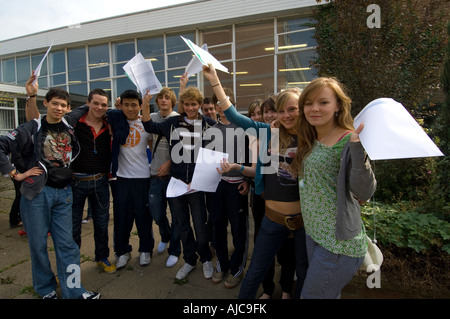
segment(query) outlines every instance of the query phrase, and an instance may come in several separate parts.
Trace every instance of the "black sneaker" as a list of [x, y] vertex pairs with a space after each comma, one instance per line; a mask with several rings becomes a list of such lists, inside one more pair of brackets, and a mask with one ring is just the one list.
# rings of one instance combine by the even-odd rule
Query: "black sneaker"
[[100, 299], [100, 293], [87, 291], [82, 294], [82, 296], [78, 299]]

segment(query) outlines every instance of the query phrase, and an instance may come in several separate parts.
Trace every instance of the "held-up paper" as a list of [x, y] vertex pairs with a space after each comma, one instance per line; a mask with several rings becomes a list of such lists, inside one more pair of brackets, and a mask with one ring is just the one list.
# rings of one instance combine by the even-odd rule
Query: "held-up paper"
[[[190, 77], [198, 73], [203, 70], [203, 65], [202, 63], [196, 55], [195, 55], [188, 64], [185, 69], [185, 73], [187, 73], [187, 77]], [[208, 51], [207, 46], [207, 44], [205, 44], [201, 46], [203, 50]]]
[[444, 155], [405, 108], [403, 105], [390, 98], [379, 98], [369, 103], [354, 119], [354, 127], [357, 128], [362, 122], [365, 126], [359, 136], [362, 144], [367, 153], [372, 160], [379, 160], [423, 157], [440, 156]]
[[213, 65], [216, 70], [219, 70], [224, 72], [229, 73], [227, 68], [221, 64], [218, 60], [207, 51], [201, 48], [192, 42], [192, 41], [181, 36], [181, 37], [194, 54], [196, 59], [197, 58], [200, 62], [201, 64], [206, 66], [210, 63]]
[[224, 159], [228, 161], [228, 154], [203, 148], [200, 148], [198, 154], [191, 184], [191, 188], [195, 189], [199, 191], [211, 192], [215, 192], [219, 183], [221, 179], [221, 175], [217, 172], [217, 168], [220, 168], [220, 164]]
[[39, 77], [42, 66], [42, 65], [44, 61], [48, 55], [52, 47], [54, 42], [52, 42], [52, 43], [46, 52], [44, 56], [36, 68], [34, 73], [36, 76], [36, 77], [32, 84], [34, 86], [37, 81], [38, 77]]
[[161, 84], [157, 78], [153, 68], [151, 62], [145, 60], [141, 53], [138, 54], [130, 60], [127, 64], [123, 66], [124, 71], [129, 78], [134, 84], [142, 95], [145, 95], [148, 89], [150, 94], [155, 94], [159, 93], [162, 88]]

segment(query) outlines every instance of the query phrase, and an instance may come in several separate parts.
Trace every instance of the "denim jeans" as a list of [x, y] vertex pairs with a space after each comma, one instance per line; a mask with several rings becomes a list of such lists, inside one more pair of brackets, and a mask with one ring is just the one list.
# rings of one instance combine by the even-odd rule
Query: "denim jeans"
[[[247, 258], [248, 242], [248, 211], [245, 210], [244, 204], [248, 204], [248, 197], [240, 194], [238, 189], [239, 183], [229, 183], [223, 180], [219, 182], [216, 192], [206, 193], [206, 199], [208, 211], [211, 215], [213, 227], [214, 245], [219, 265], [218, 270], [225, 272], [229, 270], [233, 276], [239, 275], [245, 267]], [[229, 223], [230, 225], [234, 250], [230, 257], [228, 249], [228, 233], [227, 229]], [[246, 203], [243, 199], [247, 199]]]
[[34, 199], [29, 200], [22, 196], [21, 201], [21, 214], [25, 229], [27, 233], [30, 251], [32, 267], [33, 286], [35, 290], [39, 295], [44, 296], [56, 289], [57, 283], [51, 267], [48, 255], [47, 245], [48, 233], [50, 232], [54, 245], [55, 251], [58, 277], [62, 292], [62, 297], [69, 299], [79, 298], [86, 291], [81, 284], [74, 285], [72, 279], [73, 271], [69, 266], [73, 265], [80, 267], [80, 251], [72, 236], [72, 191], [70, 187], [59, 189], [45, 186], [41, 192]]
[[337, 299], [341, 297], [341, 291], [351, 280], [362, 264], [364, 257], [359, 258], [355, 258], [343, 255], [334, 254], [316, 243], [310, 236], [306, 235], [306, 239], [309, 267], [301, 295], [301, 299]]
[[154, 241], [152, 229], [152, 218], [149, 211], [148, 204], [149, 178], [124, 178], [118, 177], [115, 182], [113, 200], [114, 224], [114, 249], [118, 257], [132, 250], [132, 246], [128, 243], [134, 223], [135, 221], [139, 239], [139, 252], [147, 252], [152, 253], [154, 246]]
[[[258, 289], [268, 270], [275, 256], [280, 249], [283, 243], [292, 231], [285, 226], [274, 222], [264, 216], [256, 240], [248, 270], [243, 280], [239, 293], [238, 298], [243, 299], [254, 299]], [[308, 266], [305, 238], [305, 232], [303, 227], [293, 232], [294, 236], [297, 281], [295, 297], [298, 298], [302, 289]]]
[[[207, 222], [207, 216], [205, 200], [203, 192], [196, 192], [194, 193], [188, 194], [173, 198], [169, 198], [173, 212], [173, 216], [175, 219], [175, 226], [178, 230], [183, 247], [183, 257], [186, 263], [195, 266], [199, 254], [201, 263], [207, 261], [211, 261], [212, 257], [211, 251], [209, 247], [209, 240]], [[192, 216], [193, 226], [194, 224], [195, 236], [191, 227], [190, 216]]]
[[110, 253], [108, 243], [109, 238], [108, 235], [109, 212], [110, 194], [109, 189], [108, 178], [109, 177], [105, 176], [97, 181], [84, 181], [76, 180], [72, 183], [73, 201], [72, 209], [73, 221], [73, 237], [78, 246], [81, 247], [81, 230], [83, 215], [86, 199], [87, 197], [89, 200], [89, 205], [92, 209], [92, 217], [94, 228], [95, 260], [99, 261], [105, 258], [108, 258]]
[[165, 180], [157, 179], [151, 179], [149, 193], [149, 204], [150, 212], [155, 222], [158, 226], [162, 242], [166, 243], [170, 242], [168, 250], [169, 255], [180, 256], [181, 252], [181, 243], [178, 229], [174, 225], [173, 211], [169, 201], [169, 205], [172, 217], [172, 227], [169, 223], [167, 216], [167, 205], [168, 201], [166, 197], [166, 191], [169, 183], [169, 179]]

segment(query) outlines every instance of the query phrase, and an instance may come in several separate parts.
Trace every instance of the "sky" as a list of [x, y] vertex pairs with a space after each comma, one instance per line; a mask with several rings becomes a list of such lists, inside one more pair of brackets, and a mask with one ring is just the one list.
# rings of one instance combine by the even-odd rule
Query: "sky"
[[0, 41], [38, 32], [100, 19], [124, 14], [173, 5], [185, 2], [189, 2], [193, 0], [0, 0]]

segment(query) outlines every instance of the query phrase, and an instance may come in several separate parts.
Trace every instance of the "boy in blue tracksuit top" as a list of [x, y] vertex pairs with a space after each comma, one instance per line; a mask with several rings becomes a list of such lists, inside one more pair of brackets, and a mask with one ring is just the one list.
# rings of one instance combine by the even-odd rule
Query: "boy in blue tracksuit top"
[[[145, 130], [151, 133], [164, 135], [168, 141], [172, 161], [169, 174], [174, 178], [179, 179], [187, 184], [191, 182], [195, 166], [196, 155], [200, 147], [204, 147], [207, 142], [203, 139], [205, 130], [215, 124], [214, 120], [200, 115], [198, 111], [203, 102], [203, 95], [196, 87], [188, 87], [181, 93], [179, 103], [183, 104], [185, 112], [178, 116], [173, 116], [160, 123], [151, 121], [149, 110], [149, 105], [143, 105], [142, 112], [142, 119]], [[176, 275], [176, 279], [181, 280], [185, 279], [194, 268], [198, 259], [197, 250], [203, 265], [204, 277], [208, 279], [213, 276], [212, 256], [209, 244], [206, 207], [203, 192], [198, 191], [170, 199], [176, 226], [178, 228], [183, 246], [183, 252], [185, 263]], [[190, 225], [190, 212], [194, 224], [195, 236]]]

